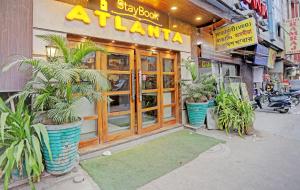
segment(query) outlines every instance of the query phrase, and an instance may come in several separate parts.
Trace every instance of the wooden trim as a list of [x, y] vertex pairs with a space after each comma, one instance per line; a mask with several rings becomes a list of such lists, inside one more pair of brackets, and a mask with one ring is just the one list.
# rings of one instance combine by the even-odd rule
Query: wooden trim
[[108, 92], [102, 93], [107, 96], [120, 95], [126, 95], [130, 94], [130, 91], [112, 91]]
[[[99, 143], [103, 143], [103, 117], [102, 119], [103, 114], [103, 110], [102, 110], [104, 102], [100, 100], [97, 103], [98, 119], [98, 141]], [[95, 68], [96, 70], [100, 70], [101, 68], [101, 54], [98, 50], [98, 52], [96, 52], [96, 63]]]
[[112, 141], [125, 138], [131, 136], [133, 134], [133, 130], [129, 130], [121, 132], [120, 132], [113, 134], [109, 134], [106, 139], [107, 143], [109, 141]]
[[131, 114], [131, 110], [127, 111], [115, 112], [112, 112], [108, 113], [108, 116], [119, 116], [124, 115]]
[[175, 75], [175, 72], [164, 72], [161, 74], [166, 75]]
[[142, 71], [142, 74], [147, 75], [157, 75], [157, 71]]
[[155, 107], [143, 108], [141, 110], [142, 112], [146, 112], [158, 109], [160, 107], [156, 106]]
[[109, 74], [128, 74], [129, 76], [130, 72], [131, 71], [121, 71], [111, 70], [107, 70], [106, 73]]
[[[103, 54], [102, 55], [101, 64], [101, 68], [104, 72], [108, 73], [119, 74], [130, 74], [130, 85], [129, 91], [112, 91], [104, 93], [105, 96], [120, 95], [124, 95], [128, 94], [130, 97], [130, 111], [108, 113], [108, 107], [107, 100], [103, 102], [102, 112], [103, 124], [102, 128], [103, 132], [103, 136], [102, 138], [104, 142], [106, 142], [117, 139], [126, 137], [134, 134], [135, 114], [134, 115], [135, 109], [135, 102], [131, 99], [132, 93], [132, 80], [131, 72], [134, 68], [134, 50], [123, 48], [112, 47], [106, 46], [106, 50], [110, 53], [115, 53], [124, 55], [125, 54], [129, 55], [129, 71], [123, 71], [107, 70], [107, 55]], [[116, 134], [109, 134], [108, 129], [108, 117], [111, 116], [125, 115], [126, 114], [130, 114], [130, 129], [125, 131], [114, 133]]]
[[174, 88], [165, 88], [164, 87], [163, 92], [171, 92], [177, 90]]
[[166, 127], [172, 127], [177, 123], [176, 118], [174, 119], [168, 120], [163, 122], [165, 128]]
[[171, 103], [173, 104], [169, 104], [163, 105], [164, 109], [166, 107], [176, 107], [176, 103]]
[[145, 93], [154, 93], [160, 91], [157, 89], [151, 89], [147, 90], [142, 90], [143, 95]]
[[94, 120], [98, 119], [98, 116], [96, 115], [92, 115], [94, 116], [87, 116], [83, 117], [83, 120]]
[[97, 136], [96, 138], [88, 139], [90, 140], [80, 141], [79, 144], [79, 149], [82, 148], [89, 146], [98, 144], [99, 140]]
[[[141, 69], [141, 56], [147, 56], [156, 57], [157, 65], [157, 71], [153, 72], [142, 72], [143, 74], [145, 73], [149, 73], [157, 75], [156, 81], [157, 83], [157, 89], [146, 90], [142, 90], [142, 93], [151, 93], [156, 92], [158, 93], [157, 100], [157, 106], [158, 107], [142, 109], [142, 102], [143, 101], [138, 98], [142, 95], [138, 94], [136, 95], [138, 96], [137, 103], [137, 113], [138, 123], [137, 121], [138, 131], [137, 129], [138, 134], [142, 134], [159, 128], [162, 126], [161, 121], [161, 76], [160, 78], [161, 73], [161, 69], [159, 57], [159, 54], [154, 54], [151, 52], [137, 49], [136, 52], [136, 64], [137, 76], [136, 74], [137, 82], [137, 92], [141, 92], [139, 90], [139, 83], [141, 82], [139, 78], [139, 73], [138, 73]], [[154, 110], [157, 109], [158, 114], [157, 115], [157, 120], [158, 122], [152, 125], [145, 127], [142, 126], [142, 112]]]
[[[178, 69], [177, 64], [178, 66], [177, 59], [177, 54], [160, 53], [161, 69], [162, 71], [163, 69], [163, 59], [165, 58], [169, 59], [173, 59], [173, 66], [174, 72], [162, 72], [161, 79], [163, 82], [163, 76], [166, 75], [174, 75], [174, 88], [163, 88], [162, 91], [165, 92], [173, 92], [174, 94], [174, 103], [166, 105], [161, 105], [162, 112], [161, 116], [163, 119], [164, 115], [164, 108], [167, 107], [172, 107], [172, 111], [175, 118], [173, 121], [163, 121], [163, 125], [169, 125], [177, 123], [179, 120], [179, 105], [178, 86], [179, 88], [178, 81]], [[163, 99], [163, 92], [162, 95], [162, 102], [164, 102]]]

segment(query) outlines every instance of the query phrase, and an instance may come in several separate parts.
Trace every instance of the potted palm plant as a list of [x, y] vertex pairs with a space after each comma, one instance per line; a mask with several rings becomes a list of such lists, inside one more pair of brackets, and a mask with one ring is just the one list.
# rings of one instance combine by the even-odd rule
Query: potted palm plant
[[215, 79], [212, 75], [208, 74], [204, 74], [199, 76], [198, 75], [197, 67], [195, 63], [192, 59], [188, 58], [189, 59], [183, 60], [183, 61], [188, 71], [190, 71], [192, 77], [192, 81], [184, 82], [183, 81], [183, 86], [187, 97], [186, 98], [186, 104], [189, 122], [192, 126], [196, 127], [200, 127], [204, 125], [204, 122], [206, 117], [209, 101], [215, 94], [216, 88], [216, 83]]
[[25, 103], [25, 97], [20, 97], [16, 107], [13, 103], [11, 108], [8, 107], [0, 97], [0, 147], [3, 151], [0, 156], [0, 180], [4, 175], [4, 189], [7, 190], [11, 177], [14, 176], [21, 178], [27, 177], [32, 188], [34, 188], [33, 181], [38, 181], [41, 174], [44, 170], [44, 166], [42, 156], [41, 144], [45, 147], [44, 151], [46, 151], [51, 160], [51, 153], [47, 131], [44, 125], [34, 122], [34, 114], [31, 113]]
[[75, 165], [78, 154], [78, 145], [80, 138], [80, 128], [82, 121], [76, 110], [78, 104], [82, 98], [86, 98], [91, 102], [98, 101], [101, 97], [101, 93], [109, 88], [106, 77], [98, 70], [88, 69], [82, 64], [82, 60], [89, 54], [96, 51], [106, 51], [90, 41], [78, 43], [75, 48], [69, 48], [65, 38], [58, 35], [43, 35], [38, 37], [44, 40], [48, 43], [57, 47], [59, 56], [53, 59], [44, 60], [40, 59], [21, 59], [14, 63], [29, 64], [33, 69], [33, 79], [27, 83], [23, 91], [17, 95], [31, 96], [33, 100], [32, 108], [37, 114], [40, 119], [40, 122], [46, 126], [49, 136], [50, 145], [52, 152], [52, 161], [44, 146], [42, 146], [47, 171], [52, 174], [60, 175], [69, 172]]

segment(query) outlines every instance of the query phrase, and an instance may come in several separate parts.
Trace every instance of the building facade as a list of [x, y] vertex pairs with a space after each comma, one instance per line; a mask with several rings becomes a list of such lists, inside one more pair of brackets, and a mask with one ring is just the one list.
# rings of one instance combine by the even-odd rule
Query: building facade
[[[180, 88], [180, 80], [190, 78], [189, 74], [181, 64], [181, 59], [198, 56], [197, 51], [197, 25], [209, 25], [217, 20], [222, 20], [219, 16], [212, 13], [205, 8], [197, 6], [191, 1], [182, 0], [175, 2], [170, 0], [153, 2], [154, 1], [109, 0], [23, 0], [21, 4], [16, 0], [3, 0], [0, 6], [1, 12], [5, 13], [4, 18], [3, 31], [8, 30], [1, 37], [1, 50], [8, 50], [6, 54], [1, 54], [1, 65], [7, 64], [9, 55], [15, 54], [35, 58], [46, 59], [46, 43], [36, 35], [57, 34], [65, 37], [70, 47], [81, 41], [90, 40], [105, 48], [109, 53], [93, 52], [82, 61], [89, 68], [100, 70], [106, 74], [111, 85], [110, 91], [104, 93], [104, 100], [92, 104], [85, 100], [82, 101], [77, 110], [84, 120], [81, 132], [81, 138], [80, 147], [95, 145], [154, 132], [178, 126], [186, 122], [185, 110], [183, 100], [183, 95]], [[21, 90], [25, 83], [30, 77], [30, 72], [25, 77], [16, 67], [10, 73], [0, 74], [0, 90], [3, 97]], [[19, 17], [12, 20], [12, 16], [18, 9], [28, 17]], [[20, 36], [20, 30], [24, 32]]]
[[[89, 68], [100, 70], [107, 74], [112, 89], [104, 94], [104, 100], [92, 104], [85, 100], [82, 101], [77, 110], [84, 120], [81, 132], [81, 138], [80, 147], [100, 144], [156, 132], [187, 123], [184, 101], [184, 93], [180, 87], [180, 80], [190, 80], [190, 74], [181, 63], [182, 59], [192, 57], [198, 64], [200, 74], [209, 72], [214, 74], [217, 78], [219, 86], [240, 83], [246, 84], [243, 87], [251, 99], [255, 87], [261, 87], [265, 78], [271, 75], [282, 80], [284, 60], [284, 33], [283, 22], [287, 19], [289, 10], [288, 5], [285, 1], [275, 0], [264, 1], [218, 0], [180, 0], [176, 1], [114, 0], [2, 0], [0, 4], [0, 11], [4, 14], [1, 25], [0, 48], [0, 62], [3, 66], [11, 55], [18, 55], [37, 58], [46, 59], [46, 43], [37, 37], [37, 35], [56, 34], [64, 36], [68, 41], [70, 48], [79, 42], [90, 40], [106, 48], [109, 54], [95, 52], [86, 57], [82, 62]], [[216, 31], [221, 30], [232, 24], [238, 24], [245, 21], [253, 23], [251, 27], [251, 35], [255, 37], [255, 42], [243, 46], [220, 51], [216, 50]], [[15, 92], [20, 91], [32, 73], [19, 72], [17, 66], [12, 71], [0, 74], [0, 92], [3, 97]], [[253, 6], [252, 2], [260, 2], [259, 9]], [[243, 30], [238, 29], [239, 34], [244, 34]], [[11, 16], [19, 13], [21, 16]]]

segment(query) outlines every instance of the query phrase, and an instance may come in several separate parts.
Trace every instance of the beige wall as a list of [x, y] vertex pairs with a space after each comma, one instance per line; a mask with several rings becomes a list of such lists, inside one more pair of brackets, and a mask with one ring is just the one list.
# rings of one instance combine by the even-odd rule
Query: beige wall
[[[69, 33], [89, 36], [132, 43], [134, 43], [151, 46], [163, 48], [185, 52], [191, 52], [190, 37], [182, 34], [183, 44], [175, 43], [172, 42], [171, 37], [168, 42], [163, 39], [163, 35], [162, 32], [159, 39], [151, 38], [146, 35], [145, 36], [135, 33], [133, 34], [128, 31], [122, 32], [115, 30], [114, 25], [114, 16], [111, 16], [107, 21], [107, 27], [101, 28], [98, 24], [98, 18], [94, 14], [92, 10], [86, 10], [91, 20], [91, 24], [85, 24], [79, 21], [69, 21], [65, 19], [66, 16], [73, 6], [68, 4], [52, 0], [34, 0], [33, 9], [33, 25], [34, 29], [43, 30], [48, 30], [56, 32], [65, 33]], [[134, 21], [123, 19], [123, 25], [130, 27]], [[143, 24], [144, 28], [147, 29], [147, 25]], [[174, 33], [170, 36], [173, 37]]]

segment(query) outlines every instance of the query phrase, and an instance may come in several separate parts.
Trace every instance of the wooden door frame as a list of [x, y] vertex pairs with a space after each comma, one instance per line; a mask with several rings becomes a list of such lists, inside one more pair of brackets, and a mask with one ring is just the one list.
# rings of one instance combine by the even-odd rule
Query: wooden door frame
[[[178, 95], [179, 89], [178, 70], [177, 53], [168, 53], [160, 52], [159, 55], [161, 66], [161, 72], [160, 74], [162, 83], [161, 92], [162, 90], [161, 97], [161, 102], [162, 100], [161, 107], [161, 115], [162, 123], [163, 127], [173, 126], [174, 124], [179, 123], [179, 93]], [[169, 105], [165, 105], [163, 104], [164, 98], [163, 93], [165, 92], [163, 86], [163, 79], [164, 73], [169, 74], [174, 76], [174, 89], [167, 89], [167, 91], [174, 92], [174, 103], [173, 103]], [[172, 59], [174, 60], [173, 64], [174, 70], [173, 72], [163, 72], [163, 58]], [[174, 114], [175, 118], [171, 120], [167, 121], [165, 121], [163, 120], [164, 112], [164, 108], [167, 107], [173, 107], [174, 109]]]
[[[136, 49], [136, 79], [137, 105], [137, 133], [140, 134], [148, 133], [148, 132], [161, 128], [161, 116], [160, 118], [161, 112], [161, 106], [160, 108], [161, 100], [161, 90], [160, 67], [159, 53], [152, 53], [154, 52], [138, 49]], [[144, 90], [149, 93], [153, 92], [157, 92], [157, 106], [152, 108], [142, 108], [141, 93], [143, 90], [139, 91], [141, 90], [138, 88], [142, 88], [140, 85], [141, 83], [139, 75], [139, 71], [141, 71], [141, 57], [142, 55], [149, 56], [155, 56], [157, 61], [157, 69], [156, 73], [157, 77], [157, 89], [155, 90]], [[157, 110], [157, 123], [151, 126], [144, 128], [142, 126], [142, 113], [147, 111], [151, 111], [152, 110]]]
[[[129, 71], [119, 71], [107, 70], [107, 54], [105, 54], [101, 53], [101, 65], [100, 67], [103, 72], [107, 75], [111, 73], [112, 74], [129, 74], [129, 85], [129, 92], [104, 92], [103, 94], [106, 99], [108, 96], [120, 94], [125, 94], [129, 93], [130, 101], [130, 110], [128, 111], [123, 111], [115, 113], [108, 113], [108, 107], [107, 100], [104, 99], [100, 104], [101, 104], [100, 109], [102, 110], [99, 116], [99, 117], [103, 117], [102, 118], [101, 126], [97, 126], [102, 129], [100, 130], [99, 130], [101, 142], [106, 142], [115, 140], [127, 137], [133, 135], [135, 131], [135, 103], [133, 99], [131, 98], [132, 96], [132, 88], [133, 84], [132, 83], [132, 72], [134, 69], [134, 50], [132, 49], [115, 47], [109, 46], [105, 46], [106, 50], [109, 52], [129, 55], [129, 64], [130, 68]], [[108, 117], [109, 115], [114, 116], [120, 115], [124, 115], [126, 114], [130, 114], [130, 129], [125, 131], [119, 132], [113, 134], [109, 134], [108, 131]]]

